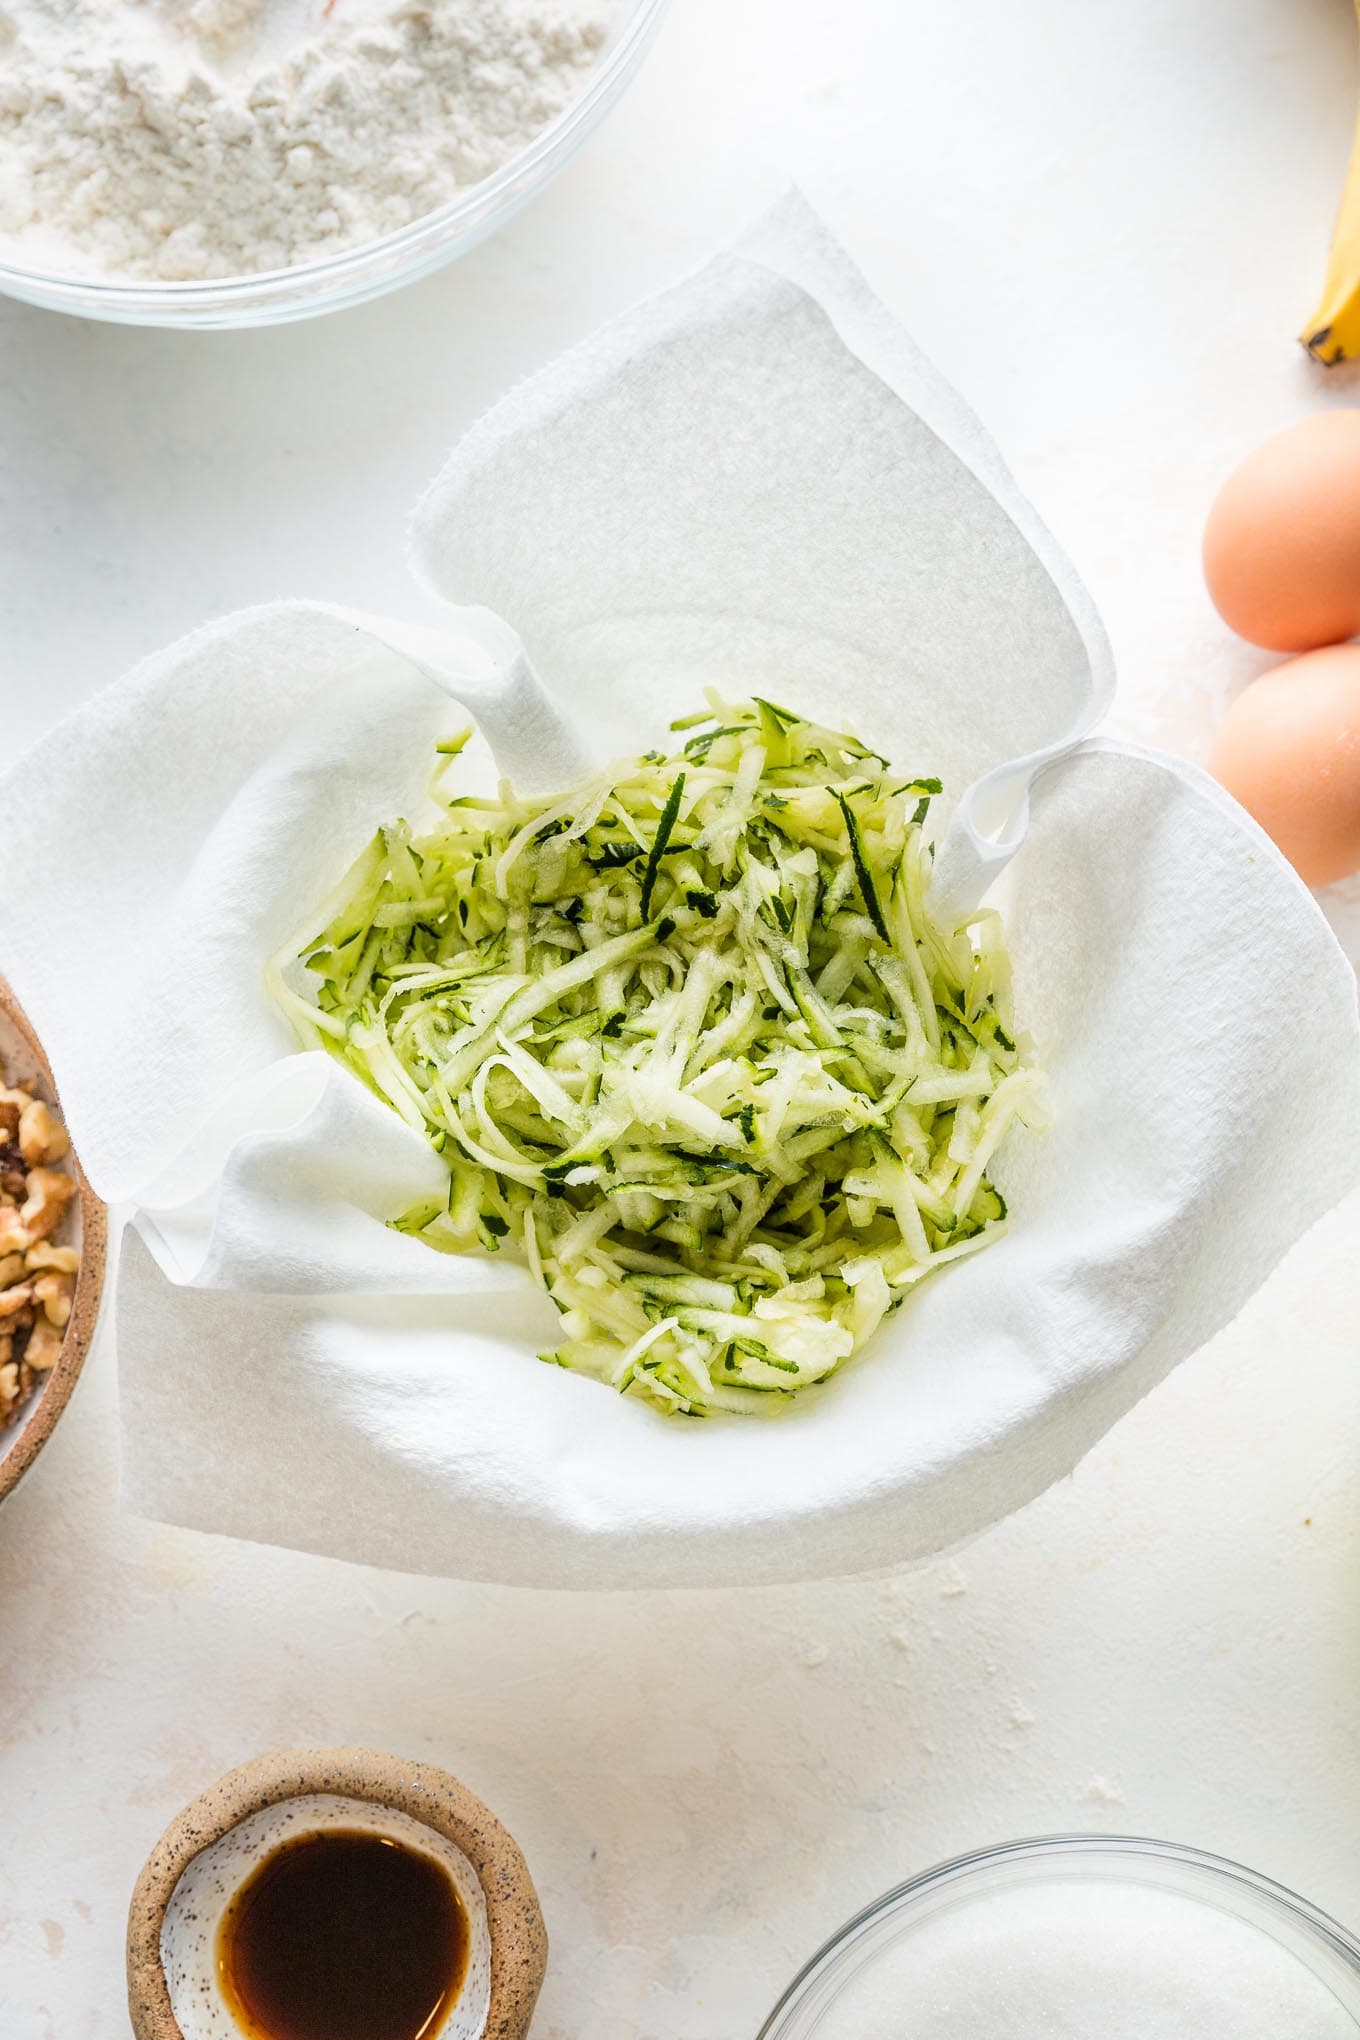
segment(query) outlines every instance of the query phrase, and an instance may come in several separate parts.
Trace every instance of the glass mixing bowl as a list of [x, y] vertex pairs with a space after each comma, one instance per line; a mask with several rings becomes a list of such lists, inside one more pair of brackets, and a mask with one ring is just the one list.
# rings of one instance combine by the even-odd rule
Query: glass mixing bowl
[[125, 282], [57, 274], [0, 260], [0, 291], [29, 303], [90, 318], [133, 324], [207, 329], [280, 323], [363, 302], [425, 275], [462, 254], [505, 221], [560, 170], [620, 96], [634, 76], [658, 28], [669, 0], [619, 0], [617, 18], [580, 94], [513, 159], [445, 205], [393, 233], [329, 257], [279, 270], [225, 279], [185, 282]]
[[[1231, 1916], [1302, 1964], [1335, 2003], [1337, 2025], [1360, 2034], [1360, 1942], [1320, 1911], [1282, 1887], [1232, 1862], [1176, 1845], [1124, 1837], [1062, 1836], [1021, 1841], [951, 1860], [894, 1889], [845, 1925], [796, 1977], [762, 2027], [756, 2040], [888, 2040], [889, 2026], [879, 2027], [863, 2006], [883, 1993], [910, 2008], [914, 1939], [929, 1924], [1007, 1891], [1028, 1893], [1045, 1882], [1089, 1889], [1092, 1882], [1142, 1888]], [[889, 2014], [892, 2040], [911, 2040], [910, 2011]]]

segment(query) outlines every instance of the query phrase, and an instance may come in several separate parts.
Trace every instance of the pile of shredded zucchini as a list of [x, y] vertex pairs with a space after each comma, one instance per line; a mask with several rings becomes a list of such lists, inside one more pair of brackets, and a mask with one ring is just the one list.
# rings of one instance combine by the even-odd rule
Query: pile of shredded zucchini
[[398, 1226], [446, 1252], [516, 1250], [562, 1312], [562, 1343], [542, 1357], [683, 1414], [763, 1408], [833, 1374], [925, 1274], [994, 1238], [1006, 1214], [987, 1167], [1012, 1119], [1036, 1122], [1036, 1078], [1010, 1015], [1008, 964], [997, 913], [979, 909], [958, 926], [938, 926], [925, 907], [932, 852], [923, 835], [938, 780], [904, 780], [861, 743], [761, 700], [733, 707], [710, 695], [713, 710], [671, 725], [688, 736], [674, 756], [655, 750], [551, 799], [453, 797], [445, 783], [470, 731], [445, 743], [431, 787], [439, 818], [420, 834], [401, 821], [380, 830], [300, 942], [271, 970], [271, 985], [305, 1045], [335, 1054], [431, 1142], [449, 1165], [448, 1197], [405, 1214]]

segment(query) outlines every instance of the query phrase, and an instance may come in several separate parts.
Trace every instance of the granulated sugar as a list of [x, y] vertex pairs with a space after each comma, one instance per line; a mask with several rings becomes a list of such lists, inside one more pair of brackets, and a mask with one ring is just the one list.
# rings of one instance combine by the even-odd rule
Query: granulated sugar
[[1135, 1883], [1051, 1881], [987, 1893], [955, 1904], [915, 1925], [850, 1983], [815, 2027], [816, 2040], [1358, 2040], [1360, 2025], [1311, 1969], [1264, 1932], [1210, 1905]]
[[278, 268], [348, 248], [413, 222], [508, 161], [576, 95], [605, 38], [605, 0], [173, 0], [0, 0], [0, 242], [10, 259], [67, 273], [139, 280], [217, 278]]

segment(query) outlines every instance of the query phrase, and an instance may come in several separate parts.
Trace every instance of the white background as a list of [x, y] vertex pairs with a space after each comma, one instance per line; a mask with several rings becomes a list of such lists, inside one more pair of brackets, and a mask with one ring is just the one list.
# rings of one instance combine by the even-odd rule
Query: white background
[[[939, 1856], [1025, 1832], [1074, 1828], [1161, 1834], [1241, 1857], [1360, 1923], [1360, 1302], [1353, 1202], [1306, 1240], [1242, 1319], [1123, 1423], [1071, 1481], [949, 1563], [895, 1582], [725, 1594], [568, 1598], [419, 1581], [148, 1526], [117, 1513], [113, 1353], [103, 1341], [67, 1419], [0, 1521], [0, 2040], [126, 2040], [120, 1953], [127, 1897], [140, 1862], [179, 1805], [231, 1763], [280, 1743], [358, 1740], [449, 1765], [504, 1816], [531, 1859], [555, 1944], [535, 2040], [748, 2040], [798, 1962], [853, 1908]], [[176, 337], [0, 309], [1, 754], [12, 752], [137, 656], [215, 612], [290, 593], [415, 614], [402, 556], [405, 515], [456, 434], [515, 377], [702, 257], [796, 175], [909, 326], [980, 411], [1102, 604], [1122, 667], [1119, 727], [1198, 755], [1225, 693], [1268, 662], [1229, 640], [1200, 591], [1197, 533], [1217, 476], [1268, 429], [1321, 404], [1360, 400], [1349, 371], [1324, 378], [1290, 341], [1311, 305], [1346, 159], [1356, 92], [1355, 21], [1343, 0], [679, 0], [635, 90], [555, 186], [498, 238], [443, 275], [360, 311], [272, 332]], [[1327, 902], [1345, 936], [1360, 932], [1360, 886]], [[100, 1010], [70, 928], [73, 994]]]

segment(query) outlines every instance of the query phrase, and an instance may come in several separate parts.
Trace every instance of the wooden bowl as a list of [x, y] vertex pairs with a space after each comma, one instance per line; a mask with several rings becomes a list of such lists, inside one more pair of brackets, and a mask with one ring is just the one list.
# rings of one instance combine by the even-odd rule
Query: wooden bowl
[[[105, 1275], [107, 1222], [105, 1206], [92, 1190], [73, 1152], [66, 1161], [76, 1180], [79, 1194], [59, 1238], [79, 1248], [81, 1259], [70, 1317], [58, 1358], [12, 1423], [0, 1431], [0, 1503], [11, 1493], [47, 1441], [71, 1395], [93, 1337]], [[0, 977], [0, 1059], [9, 1078], [38, 1077], [49, 1102], [59, 1103], [50, 1067], [37, 1036], [6, 982]]]
[[[494, 1815], [450, 1774], [431, 1766], [360, 1748], [286, 1750], [269, 1754], [228, 1773], [184, 1809], [167, 1829], [141, 1871], [130, 1903], [127, 1938], [128, 2005], [135, 2040], [188, 2040], [238, 2032], [214, 1987], [216, 1927], [233, 1892], [289, 1833], [290, 1803], [297, 1802], [291, 1833], [308, 1832], [326, 1824], [355, 1825], [360, 1816], [391, 1820], [393, 1836], [412, 1838], [411, 1825], [455, 1856], [485, 1903], [484, 2016], [476, 2022], [479, 2040], [525, 2040], [546, 1968], [547, 1936], [539, 1903], [521, 1851]], [[455, 2032], [466, 1985], [440, 2034]]]

